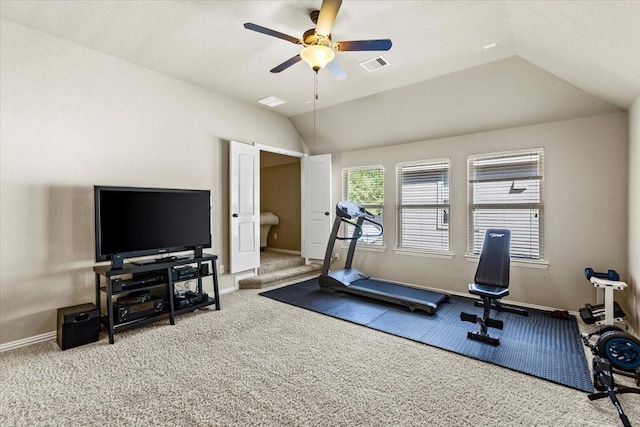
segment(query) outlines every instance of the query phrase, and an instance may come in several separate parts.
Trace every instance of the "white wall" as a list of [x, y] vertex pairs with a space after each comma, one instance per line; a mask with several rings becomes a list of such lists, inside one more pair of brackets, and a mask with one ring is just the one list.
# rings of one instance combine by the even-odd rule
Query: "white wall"
[[[595, 303], [595, 291], [584, 276], [584, 268], [588, 266], [600, 271], [614, 269], [624, 275], [627, 270], [627, 167], [628, 141], [626, 112], [467, 135], [343, 153], [333, 155], [333, 192], [336, 203], [341, 197], [341, 169], [345, 167], [380, 164], [385, 167], [385, 203], [384, 218], [386, 251], [382, 253], [359, 250], [354, 260], [354, 266], [373, 276], [440, 289], [466, 293], [468, 284], [473, 278], [477, 263], [465, 260], [467, 244], [467, 182], [466, 161], [468, 155], [540, 147], [545, 148], [544, 253], [549, 264], [547, 270], [512, 266], [509, 300], [559, 309], [577, 310], [588, 302]], [[395, 166], [397, 162], [451, 157], [451, 189], [450, 246], [454, 259], [427, 258], [395, 254]]]
[[[212, 193], [212, 220], [213, 246], [208, 252], [219, 254], [226, 265], [227, 164], [228, 140], [255, 142], [303, 152], [308, 150], [288, 119], [259, 107], [241, 102], [24, 27], [2, 19], [0, 70], [1, 173], [0, 212], [0, 344], [54, 331], [56, 327], [56, 308], [95, 301], [93, 266], [93, 185], [114, 185], [210, 189]], [[229, 286], [231, 277], [225, 276], [221, 282]]]
[[636, 333], [640, 335], [640, 96], [633, 104], [628, 113], [629, 119], [629, 208], [629, 235], [628, 256], [629, 274], [628, 283], [630, 287], [628, 291], [629, 296], [630, 316], [630, 321]]

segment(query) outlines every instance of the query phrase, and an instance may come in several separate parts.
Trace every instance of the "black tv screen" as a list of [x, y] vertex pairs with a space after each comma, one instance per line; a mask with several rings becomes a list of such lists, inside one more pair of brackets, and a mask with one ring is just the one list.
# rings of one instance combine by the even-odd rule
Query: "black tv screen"
[[210, 190], [190, 190], [94, 186], [96, 261], [112, 260], [116, 257], [125, 258], [211, 247], [210, 216]]

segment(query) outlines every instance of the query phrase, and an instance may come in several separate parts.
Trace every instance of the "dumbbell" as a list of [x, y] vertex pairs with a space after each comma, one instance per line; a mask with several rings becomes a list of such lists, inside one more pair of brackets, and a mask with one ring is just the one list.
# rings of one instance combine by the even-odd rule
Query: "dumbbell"
[[585, 275], [588, 281], [591, 277], [595, 277], [608, 280], [615, 281], [619, 281], [620, 279], [619, 274], [614, 270], [610, 270], [609, 269], [607, 273], [600, 272], [596, 272], [591, 268], [586, 268], [585, 271]]

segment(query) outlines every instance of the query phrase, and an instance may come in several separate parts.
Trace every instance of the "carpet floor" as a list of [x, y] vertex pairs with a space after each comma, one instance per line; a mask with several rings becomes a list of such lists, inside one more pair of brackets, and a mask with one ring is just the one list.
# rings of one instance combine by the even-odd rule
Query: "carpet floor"
[[505, 323], [504, 330], [490, 328], [490, 335], [500, 338], [500, 345], [496, 347], [465, 338], [468, 330], [478, 331], [479, 326], [459, 320], [461, 311], [482, 316], [482, 308], [473, 306], [477, 299], [454, 296], [433, 315], [417, 311], [411, 312], [400, 306], [344, 293], [330, 293], [322, 292], [317, 279], [312, 279], [262, 293], [263, 296], [388, 333], [416, 341], [521, 372], [587, 392], [593, 391], [592, 381], [576, 319], [572, 316], [567, 319], [552, 318], [539, 310], [528, 309], [529, 317], [510, 313], [492, 311], [492, 317]]
[[[590, 402], [586, 393], [508, 369], [259, 296], [257, 290], [241, 290], [221, 296], [222, 310], [205, 309], [178, 316], [174, 326], [165, 321], [117, 333], [114, 345], [110, 345], [103, 331], [100, 341], [61, 352], [54, 339], [0, 353], [0, 425], [5, 426], [257, 426], [360, 426], [364, 427], [411, 426], [481, 427], [500, 426], [599, 427], [620, 425], [615, 407], [606, 399]], [[640, 395], [620, 395], [620, 400], [632, 424], [640, 423]]]

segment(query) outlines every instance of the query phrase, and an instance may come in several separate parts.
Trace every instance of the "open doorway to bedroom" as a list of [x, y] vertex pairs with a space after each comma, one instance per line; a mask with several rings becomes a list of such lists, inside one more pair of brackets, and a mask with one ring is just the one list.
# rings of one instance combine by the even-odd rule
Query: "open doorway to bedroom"
[[301, 158], [273, 152], [260, 150], [260, 199], [261, 221], [260, 231], [261, 261], [261, 269], [263, 264], [300, 256], [301, 250], [301, 231], [302, 227], [301, 198]]
[[[309, 275], [311, 268], [320, 270], [322, 265], [312, 261], [323, 259], [331, 226], [330, 206], [331, 202], [331, 185], [330, 154], [311, 156], [296, 152], [255, 143], [251, 145], [230, 140], [229, 163], [229, 208], [230, 274], [252, 271], [251, 277], [237, 277], [241, 290], [244, 281], [251, 280], [257, 273], [260, 283], [250, 284], [263, 286], [267, 282], [266, 273], [261, 264], [261, 253], [272, 252], [287, 255], [302, 263], [294, 270], [279, 265], [276, 272], [279, 277], [286, 272], [288, 278], [304, 274]], [[266, 230], [263, 245], [260, 238], [260, 212], [270, 212], [278, 221]], [[275, 158], [263, 153], [261, 162], [261, 152], [279, 154]], [[265, 248], [264, 252], [259, 251], [261, 246]]]
[[300, 254], [301, 248], [301, 158], [260, 150], [260, 197], [261, 225], [271, 226], [265, 229], [266, 235], [261, 233], [261, 249], [265, 248], [273, 252]]

